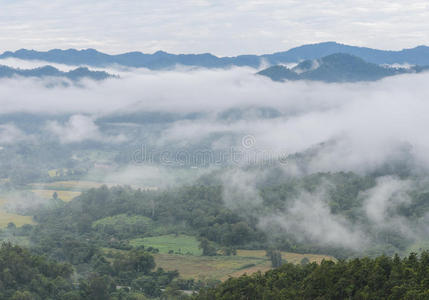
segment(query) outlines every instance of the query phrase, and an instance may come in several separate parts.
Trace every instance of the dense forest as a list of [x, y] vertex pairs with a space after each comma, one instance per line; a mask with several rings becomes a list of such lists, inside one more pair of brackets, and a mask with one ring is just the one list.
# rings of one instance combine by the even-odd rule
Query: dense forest
[[[263, 202], [248, 208], [242, 206], [230, 207], [224, 203], [225, 194], [230, 193], [229, 197], [235, 197], [237, 203], [241, 203], [239, 191], [226, 190], [225, 186], [215, 181], [211, 184], [207, 184], [207, 178], [201, 178], [199, 184], [189, 186], [159, 190], [143, 190], [126, 187], [104, 187], [89, 190], [68, 204], [53, 198], [49, 204], [31, 209], [23, 207], [21, 212], [33, 215], [38, 225], [27, 233], [38, 247], [50, 253], [57, 259], [63, 259], [67, 256], [61, 250], [57, 251], [50, 241], [55, 241], [55, 246], [63, 239], [90, 240], [104, 247], [113, 246], [127, 248], [129, 240], [135, 237], [155, 236], [165, 234], [185, 234], [208, 240], [210, 246], [218, 249], [223, 248], [262, 249], [271, 248], [302, 253], [324, 253], [340, 258], [345, 258], [363, 254], [372, 255], [402, 253], [414, 242], [413, 238], [393, 228], [374, 226], [363, 209], [365, 199], [361, 194], [377, 186], [377, 176], [361, 176], [351, 173], [322, 173], [298, 178], [283, 179], [280, 183], [268, 184], [261, 183], [256, 192]], [[322, 186], [324, 190], [324, 200], [329, 213], [342, 218], [354, 226], [359, 227], [369, 238], [368, 247], [364, 250], [336, 245], [328, 246], [297, 236], [292, 232], [285, 232], [275, 224], [267, 224], [270, 234], [268, 238], [266, 228], [261, 228], [259, 219], [283, 210], [295, 202], [303, 192], [318, 195]], [[402, 220], [406, 220], [417, 229], [428, 211], [428, 193], [424, 185], [418, 183], [407, 195], [409, 201], [399, 204], [387, 213]]]
[[325, 261], [319, 265], [314, 263], [301, 265], [285, 264], [280, 267], [265, 274], [258, 273], [250, 276], [244, 276], [237, 278], [231, 278], [217, 287], [203, 290], [194, 298], [200, 300], [229, 299], [324, 299], [328, 300], [341, 299], [367, 299], [375, 300], [379, 299], [416, 300], [429, 299], [429, 252], [423, 252], [419, 257], [414, 253], [402, 259], [398, 256], [391, 257], [381, 256], [374, 259], [366, 258], [357, 258], [352, 260], [335, 262]]
[[[43, 256], [31, 254], [29, 251], [18, 246], [14, 246], [9, 243], [4, 243], [0, 249], [0, 299], [27, 300], [57, 300], [62, 299], [67, 300], [92, 299], [90, 300], [123, 299], [133, 300], [146, 299], [145, 295], [150, 297], [162, 295], [158, 284], [167, 284], [178, 274], [172, 273], [166, 273], [161, 270], [150, 272], [155, 266], [152, 256], [143, 251], [132, 251], [128, 255], [116, 257], [111, 264], [104, 261], [104, 266], [110, 270], [104, 272], [92, 273], [85, 278], [80, 278], [77, 282], [73, 276], [74, 271], [72, 265], [59, 263], [47, 259]], [[122, 283], [134, 286], [135, 292], [130, 292], [130, 288], [121, 289], [116, 280], [119, 276]], [[164, 295], [169, 296], [168, 291]]]
[[[378, 228], [373, 226], [362, 208], [365, 200], [362, 193], [376, 187], [377, 177], [371, 176], [361, 176], [351, 173], [321, 173], [299, 178], [288, 178], [277, 184], [261, 184], [256, 191], [263, 201], [249, 210], [242, 206], [230, 207], [224, 203], [226, 188], [215, 181], [211, 184], [203, 184], [207, 178], [200, 179], [200, 184], [182, 187], [159, 190], [144, 190], [118, 186], [110, 188], [106, 186], [89, 190], [69, 203], [54, 198], [46, 204], [37, 206], [19, 206], [15, 208], [19, 213], [32, 215], [38, 225], [19, 228], [13, 233], [28, 236], [40, 252], [48, 253], [52, 258], [79, 262], [80, 258], [71, 258], [66, 252], [73, 248], [71, 241], [76, 241], [77, 245], [90, 241], [87, 245], [96, 245], [121, 249], [130, 249], [129, 240], [136, 237], [147, 237], [165, 234], [187, 234], [210, 242], [206, 244], [215, 249], [227, 248], [258, 249], [276, 248], [280, 250], [307, 253], [324, 253], [340, 258], [345, 258], [363, 254], [374, 255], [385, 253], [391, 255], [405, 251], [415, 240], [394, 228]], [[319, 194], [320, 187], [324, 187], [325, 202], [331, 214], [343, 218], [352, 224], [360, 227], [370, 239], [370, 243], [366, 250], [346, 248], [340, 245], [324, 246], [309, 239], [299, 238], [292, 232], [281, 231], [275, 224], [269, 224], [270, 234], [268, 238], [266, 229], [260, 227], [259, 218], [281, 211], [296, 200], [302, 192]], [[429, 195], [424, 186], [417, 185], [408, 195], [409, 202], [399, 204], [389, 213], [413, 224], [418, 228], [419, 220], [423, 220], [428, 211], [427, 200]], [[237, 191], [233, 191], [231, 196], [238, 197]], [[70, 243], [66, 248], [63, 243]]]
[[[381, 256], [374, 259], [364, 258], [336, 262], [324, 261], [320, 264], [303, 262], [299, 265], [286, 263], [275, 269], [263, 274], [259, 272], [249, 276], [245, 275], [237, 278], [231, 278], [219, 285], [209, 288], [204, 288], [194, 295], [194, 299], [345, 299], [429, 299], [429, 252], [423, 252], [419, 257], [415, 252], [404, 258]], [[0, 249], [0, 282], [1, 288], [0, 299], [26, 300], [31, 299], [66, 299], [70, 300], [89, 299], [122, 299], [135, 300], [162, 296], [161, 299], [184, 299], [189, 297], [178, 291], [180, 281], [162, 292], [156, 288], [160, 284], [168, 284], [178, 274], [164, 273], [160, 270], [151, 273], [154, 264], [150, 254], [140, 251], [133, 251], [127, 256], [118, 257], [111, 263], [104, 262], [104, 268], [110, 269], [110, 276], [100, 271], [80, 280], [76, 283], [72, 281], [73, 267], [69, 264], [57, 263], [42, 256], [31, 254], [28, 250], [9, 244], [3, 244]], [[128, 281], [132, 288], [121, 289], [117, 280]]]
[[[3, 237], [28, 238], [31, 252], [5, 244], [2, 251], [23, 253], [38, 260], [48, 261], [61, 270], [61, 274], [42, 273], [47, 279], [46, 287], [52, 285], [48, 282], [62, 275], [62, 289], [42, 288], [52, 299], [138, 299], [132, 297], [187, 297], [181, 290], [200, 291], [199, 299], [345, 299], [385, 299], [381, 295], [391, 295], [391, 299], [423, 299], [427, 294], [427, 266], [429, 254], [424, 252], [420, 258], [413, 254], [407, 258], [393, 257], [394, 253], [404, 254], [413, 241], [391, 228], [374, 230], [362, 209], [363, 201], [362, 192], [372, 189], [377, 183], [377, 176], [361, 176], [351, 173], [321, 173], [297, 178], [269, 180], [270, 185], [261, 181], [257, 191], [263, 202], [249, 211], [242, 207], [229, 207], [223, 202], [228, 188], [216, 181], [208, 182], [208, 177], [202, 177], [195, 185], [156, 190], [144, 190], [123, 186], [92, 188], [69, 202], [63, 202], [55, 193], [50, 201], [36, 205], [14, 207], [19, 213], [33, 216], [37, 224], [18, 227], [11, 223], [2, 233]], [[235, 255], [237, 249], [257, 249], [266, 250], [273, 267], [281, 267], [267, 273], [231, 279], [217, 287], [212, 283], [180, 279], [178, 271], [166, 271], [156, 266], [153, 255], [158, 249], [129, 243], [132, 239], [157, 236], [167, 234], [192, 236], [198, 239], [203, 256]], [[280, 232], [279, 228], [272, 227], [269, 235], [260, 225], [257, 217], [281, 210], [303, 192], [317, 193], [321, 186], [326, 187], [329, 211], [334, 215], [338, 215], [366, 229], [366, 234], [372, 238], [372, 244], [364, 252], [340, 246], [324, 246], [308, 239], [299, 239], [291, 232]], [[396, 210], [390, 213], [416, 221], [427, 212], [427, 193], [423, 187], [416, 187], [410, 195], [410, 201], [397, 206]], [[340, 262], [326, 261], [319, 265], [302, 261], [302, 266], [290, 264], [278, 255], [279, 251], [331, 254]], [[22, 289], [35, 297], [49, 297], [29, 286]], [[98, 298], [90, 295], [95, 288], [106, 293]], [[20, 294], [13, 299], [28, 299]], [[357, 259], [363, 255], [377, 258]], [[65, 264], [56, 266], [54, 260]], [[376, 257], [384, 252], [387, 256]], [[13, 294], [11, 285], [9, 296]]]

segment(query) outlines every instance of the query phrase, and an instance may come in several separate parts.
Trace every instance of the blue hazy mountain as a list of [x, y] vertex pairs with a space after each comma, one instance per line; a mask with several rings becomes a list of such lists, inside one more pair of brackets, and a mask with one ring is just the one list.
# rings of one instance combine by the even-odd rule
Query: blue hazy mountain
[[256, 74], [266, 76], [275, 81], [296, 80], [309, 80], [329, 82], [346, 82], [369, 81], [375, 81], [390, 76], [409, 73], [418, 73], [429, 70], [429, 67], [416, 66], [409, 68], [397, 68], [385, 66], [381, 66], [373, 63], [367, 62], [361, 58], [353, 55], [341, 53], [337, 53], [326, 56], [322, 58], [303, 61], [291, 69], [281, 65], [276, 65], [263, 70]]
[[161, 51], [151, 54], [146, 54], [139, 52], [132, 52], [115, 55], [111, 55], [100, 52], [93, 49], [79, 50], [72, 49], [66, 50], [53, 49], [47, 52], [23, 49], [13, 52], [8, 51], [0, 55], [0, 59], [9, 58], [17, 58], [27, 60], [40, 60], [55, 63], [60, 63], [70, 65], [84, 65], [101, 67], [116, 64], [129, 67], [143, 67], [151, 69], [160, 69], [171, 68], [178, 64], [188, 66], [193, 66], [211, 68], [222, 68], [230, 66], [242, 66], [259, 67], [262, 61], [274, 65], [295, 62], [311, 59], [315, 59], [338, 53], [350, 54], [361, 58], [370, 63], [379, 64], [402, 64], [406, 63], [414, 65], [429, 65], [429, 47], [425, 46], [420, 46], [410, 49], [406, 49], [399, 51], [394, 51], [380, 50], [362, 47], [349, 46], [333, 42], [325, 42], [323, 43], [306, 45], [294, 48], [287, 51], [263, 55], [242, 55], [234, 57], [218, 57], [208, 53], [202, 54], [172, 54]]
[[46, 66], [38, 68], [32, 69], [19, 69], [0, 65], [0, 78], [8, 77], [8, 78], [17, 76], [22, 77], [36, 77], [40, 78], [45, 77], [58, 77], [67, 78], [73, 81], [76, 81], [85, 78], [96, 80], [103, 80], [114, 76], [107, 73], [103, 71], [92, 71], [87, 68], [83, 67], [77, 68], [73, 70], [66, 72], [61, 71], [51, 66]]
[[425, 46], [419, 46], [414, 48], [401, 50], [402, 51], [379, 50], [370, 48], [345, 45], [334, 42], [326, 42], [322, 43], [305, 45], [288, 50], [284, 52], [280, 52], [268, 55], [262, 55], [269, 60], [271, 64], [275, 64], [291, 62], [298, 62], [304, 60], [315, 59], [331, 55], [331, 54], [342, 53], [353, 55], [359, 57], [368, 62], [376, 64], [404, 64], [406, 63], [414, 65], [429, 65], [429, 47]]

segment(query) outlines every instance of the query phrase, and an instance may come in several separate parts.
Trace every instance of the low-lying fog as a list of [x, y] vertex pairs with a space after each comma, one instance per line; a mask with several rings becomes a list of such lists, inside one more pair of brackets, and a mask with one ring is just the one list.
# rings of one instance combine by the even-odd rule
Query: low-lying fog
[[[51, 142], [70, 150], [65, 155], [73, 156], [73, 149], [100, 149], [134, 156], [127, 164], [103, 174], [105, 181], [132, 184], [136, 182], [161, 187], [176, 183], [192, 183], [196, 176], [191, 176], [192, 180], [178, 180], [184, 173], [174, 176], [169, 170], [171, 161], [176, 162], [199, 151], [211, 151], [217, 155], [228, 152], [220, 164], [215, 159], [202, 165], [185, 162], [185, 168], [199, 168], [198, 176], [225, 167], [221, 180], [225, 186], [225, 204], [232, 208], [261, 205], [256, 185], [270, 167], [264, 163], [274, 160], [286, 176], [298, 176], [319, 172], [351, 171], [363, 175], [372, 173], [389, 163], [404, 163], [419, 183], [425, 177], [429, 168], [429, 141], [427, 137], [429, 102], [429, 74], [396, 76], [375, 82], [332, 84], [300, 81], [279, 83], [255, 74], [257, 70], [249, 68], [232, 68], [223, 70], [192, 69], [179, 67], [169, 71], [150, 71], [143, 69], [124, 70], [113, 67], [106, 70], [111, 73], [120, 75], [120, 79], [110, 79], [102, 82], [86, 81], [68, 86], [52, 85], [53, 79], [28, 79], [17, 78], [0, 80], [0, 143], [1, 149], [22, 143], [40, 145]], [[325, 200], [327, 196], [323, 188], [314, 193], [303, 192], [286, 211], [260, 217], [261, 227], [275, 225], [279, 230], [291, 231], [321, 243], [354, 247], [365, 245], [369, 241], [361, 228], [330, 212]], [[421, 219], [417, 229], [402, 219], [385, 213], [391, 208], [407, 201], [407, 193], [416, 183], [410, 179], [402, 179], [394, 174], [378, 178], [376, 187], [361, 194], [365, 199], [363, 209], [374, 226], [390, 226], [411, 237], [426, 235], [428, 216]], [[8, 60], [0, 63], [23, 68], [41, 66], [44, 62], [27, 62]], [[157, 152], [157, 158], [147, 164], [135, 158], [152, 151]], [[305, 155], [306, 161], [298, 163], [291, 155], [299, 153]], [[69, 66], [54, 65], [62, 70], [68, 70]], [[168, 160], [162, 160], [163, 151], [167, 152]], [[260, 168], [248, 167], [257, 163]]]

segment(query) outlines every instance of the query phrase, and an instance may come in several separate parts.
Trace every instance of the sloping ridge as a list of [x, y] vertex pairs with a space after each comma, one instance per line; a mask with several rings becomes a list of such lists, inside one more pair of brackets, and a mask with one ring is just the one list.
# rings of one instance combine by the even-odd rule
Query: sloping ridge
[[96, 80], [103, 80], [108, 78], [115, 77], [115, 76], [103, 71], [92, 71], [85, 67], [80, 67], [70, 71], [66, 72], [61, 71], [51, 66], [46, 66], [38, 68], [32, 69], [19, 69], [6, 66], [0, 65], [0, 78], [8, 78], [16, 76], [25, 77], [35, 77], [39, 78], [48, 77], [60, 77], [67, 78], [73, 81], [76, 81], [85, 78]]
[[311, 60], [306, 60], [300, 63], [292, 69], [279, 65], [273, 66], [256, 73], [260, 75], [266, 76], [275, 81], [296, 80], [311, 80], [329, 82], [346, 82], [369, 81], [373, 81], [381, 79], [385, 77], [401, 74], [422, 72], [428, 70], [429, 68], [418, 66], [407, 69], [405, 68], [394, 68], [370, 63], [358, 57], [349, 54], [341, 53], [335, 53], [319, 59]]

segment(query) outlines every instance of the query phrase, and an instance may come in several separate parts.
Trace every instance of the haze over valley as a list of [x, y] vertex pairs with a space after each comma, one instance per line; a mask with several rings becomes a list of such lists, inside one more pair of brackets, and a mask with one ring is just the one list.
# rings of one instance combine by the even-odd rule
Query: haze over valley
[[[331, 1], [313, 10], [302, 4], [251, 1], [247, 3], [194, 1], [184, 3], [146, 4], [104, 2], [67, 4], [61, 1], [36, 7], [26, 1], [4, 5], [23, 20], [22, 26], [3, 14], [0, 38], [4, 43], [0, 57], [0, 290], [0, 299], [92, 299], [211, 299], [428, 299], [429, 225], [429, 117], [429, 42], [424, 33], [427, 4], [414, 1], [408, 6], [387, 4], [378, 10], [359, 3], [340, 4]], [[30, 10], [39, 11], [38, 17], [30, 17]], [[288, 33], [288, 40], [280, 34], [280, 29]], [[152, 23], [153, 33], [144, 28]], [[146, 12], [137, 18], [136, 11]]]

